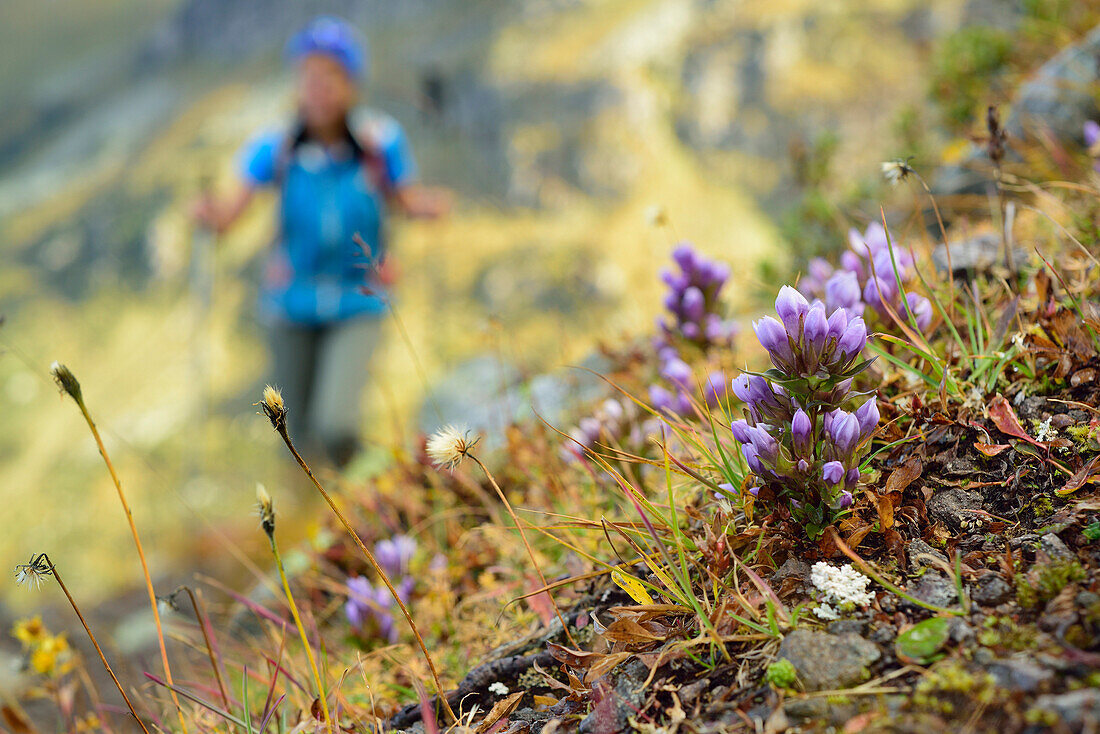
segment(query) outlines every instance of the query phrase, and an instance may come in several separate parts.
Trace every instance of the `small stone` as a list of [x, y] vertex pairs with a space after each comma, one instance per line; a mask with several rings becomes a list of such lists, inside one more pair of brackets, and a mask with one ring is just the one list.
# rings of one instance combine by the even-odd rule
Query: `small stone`
[[789, 578], [796, 578], [804, 583], [808, 581], [810, 573], [810, 567], [808, 563], [794, 558], [788, 558], [776, 571], [772, 577], [771, 582], [777, 585]]
[[1010, 584], [996, 574], [988, 574], [979, 578], [972, 592], [972, 598], [974, 602], [982, 606], [995, 606], [1003, 603], [1010, 598], [1013, 590]]
[[1033, 663], [1022, 659], [1009, 658], [995, 661], [989, 664], [987, 669], [999, 686], [1011, 690], [1025, 692], [1034, 692], [1044, 683], [1053, 679], [1054, 673]]
[[1080, 591], [1075, 598], [1075, 604], [1079, 607], [1086, 608], [1086, 609], [1100, 602], [1100, 595], [1090, 591]]
[[[953, 603], [958, 595], [954, 582], [943, 574], [935, 571], [928, 571], [914, 583], [910, 585], [907, 591], [912, 596], [925, 603], [940, 607], [946, 607]], [[903, 600], [904, 604], [910, 607], [917, 606]]]
[[1041, 537], [1039, 543], [1042, 550], [1053, 560], [1068, 560], [1075, 557], [1073, 553], [1059, 536], [1053, 533], [1047, 533]]
[[940, 561], [944, 564], [948, 563], [947, 558], [940, 552], [921, 539], [915, 539], [910, 541], [906, 548], [910, 572], [915, 573], [923, 567], [938, 568], [937, 564], [929, 558], [929, 556]]
[[973, 658], [975, 662], [981, 665], [987, 665], [994, 661], [994, 653], [989, 649], [985, 647], [980, 647], [974, 652], [974, 656]]
[[840, 619], [829, 623], [826, 627], [827, 632], [834, 635], [853, 634], [861, 636], [866, 626], [866, 621], [858, 619]]
[[927, 503], [928, 512], [933, 518], [946, 524], [954, 531], [972, 527], [979, 516], [974, 510], [980, 510], [982, 502], [980, 494], [955, 488], [935, 492]]
[[854, 634], [837, 635], [802, 629], [798, 629], [784, 637], [777, 657], [789, 660], [795, 667], [799, 679], [807, 690], [828, 690], [848, 687], [864, 681], [869, 677], [869, 666], [881, 658], [881, 653], [876, 645]]
[[1085, 688], [1079, 690], [1057, 695], [1042, 695], [1036, 699], [1033, 708], [1051, 713], [1057, 716], [1068, 731], [1082, 731], [1086, 723], [1100, 720], [1100, 690], [1093, 688]]
[[694, 703], [701, 693], [709, 687], [710, 683], [709, 678], [703, 678], [692, 683], [681, 687], [679, 691], [679, 698], [684, 706]]
[[949, 623], [949, 634], [951, 639], [958, 643], [963, 643], [975, 637], [975, 629], [965, 620], [958, 617], [952, 617]]

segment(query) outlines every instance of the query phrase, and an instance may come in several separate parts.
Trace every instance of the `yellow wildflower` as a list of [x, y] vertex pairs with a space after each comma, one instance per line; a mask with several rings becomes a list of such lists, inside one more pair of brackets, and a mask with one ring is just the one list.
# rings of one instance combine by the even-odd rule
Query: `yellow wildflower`
[[43, 624], [40, 614], [33, 617], [22, 619], [16, 622], [12, 629], [12, 635], [17, 639], [26, 647], [36, 646], [50, 634]]
[[68, 672], [72, 667], [72, 652], [64, 633], [54, 636], [48, 636], [38, 644], [32, 652], [30, 658], [31, 668], [36, 672], [47, 677], [54, 677]]

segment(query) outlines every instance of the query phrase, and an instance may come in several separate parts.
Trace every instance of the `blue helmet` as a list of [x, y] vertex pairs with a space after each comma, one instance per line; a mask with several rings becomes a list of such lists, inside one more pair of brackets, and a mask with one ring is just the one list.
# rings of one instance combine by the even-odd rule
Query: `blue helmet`
[[369, 66], [369, 62], [365, 40], [351, 24], [335, 16], [320, 16], [314, 19], [288, 41], [286, 48], [286, 56], [290, 61], [295, 62], [310, 54], [324, 54], [336, 59], [353, 79], [366, 76]]

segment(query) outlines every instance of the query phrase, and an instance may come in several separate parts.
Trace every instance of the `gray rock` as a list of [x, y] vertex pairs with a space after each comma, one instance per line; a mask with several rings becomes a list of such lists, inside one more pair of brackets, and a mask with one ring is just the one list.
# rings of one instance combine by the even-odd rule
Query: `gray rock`
[[867, 625], [866, 621], [858, 619], [840, 619], [830, 622], [826, 627], [826, 631], [831, 634], [836, 635], [853, 634], [861, 637]]
[[1005, 602], [1011, 597], [1013, 590], [1011, 585], [998, 575], [994, 574], [989, 574], [979, 578], [972, 592], [972, 598], [974, 602], [982, 606], [995, 606]]
[[805, 562], [798, 559], [788, 558], [777, 570], [773, 575], [771, 581], [773, 584], [777, 585], [789, 578], [796, 578], [805, 583], [808, 581], [810, 573], [810, 566]]
[[1075, 598], [1075, 604], [1079, 607], [1086, 608], [1086, 609], [1100, 602], [1100, 594], [1089, 591], [1080, 591]]
[[1097, 58], [1100, 53], [1100, 26], [1093, 29], [1083, 41], [1068, 47], [1040, 67], [1030, 80], [1021, 86], [1012, 104], [1012, 110], [1006, 122], [1006, 129], [1010, 136], [1026, 140], [1049, 132], [1059, 139], [1083, 144], [1083, 125], [1085, 121], [1100, 116], [1093, 94], [1092, 86], [1100, 79]]
[[1076, 556], [1059, 536], [1053, 533], [1046, 533], [1040, 539], [1039, 544], [1041, 549], [1054, 560], [1070, 560]]
[[617, 734], [631, 730], [629, 719], [634, 716], [644, 703], [646, 692], [643, 685], [648, 675], [648, 668], [640, 661], [634, 658], [603, 679], [604, 684], [589, 714], [581, 721], [579, 731], [583, 734]]
[[781, 643], [778, 657], [790, 661], [797, 671], [798, 677], [807, 690], [826, 690], [850, 687], [868, 679], [870, 674], [867, 668], [881, 658], [881, 653], [876, 645], [854, 634], [834, 635], [822, 632], [799, 629], [787, 635]]
[[975, 637], [975, 631], [973, 626], [963, 619], [958, 617], [953, 617], [949, 623], [949, 633], [952, 640], [958, 643], [966, 642]]
[[[946, 272], [948, 268], [948, 254], [950, 254], [950, 268], [956, 276], [964, 276], [970, 273], [983, 273], [1004, 262], [1004, 249], [1002, 239], [996, 234], [987, 232], [976, 237], [950, 244], [950, 253], [942, 243], [932, 253], [933, 262], [940, 271]], [[1021, 248], [1014, 248], [1014, 255], [1017, 262], [1025, 261], [1028, 253]]]
[[953, 488], [936, 492], [929, 500], [927, 504], [929, 514], [935, 519], [945, 523], [953, 530], [958, 531], [972, 526], [977, 515], [973, 510], [980, 510], [983, 501], [979, 493]]
[[[919, 579], [908, 587], [908, 593], [923, 602], [941, 607], [945, 607], [953, 604], [958, 596], [954, 582], [943, 574], [938, 572], [929, 570]], [[913, 607], [910, 602], [905, 601], [904, 604]]]
[[1042, 685], [1054, 678], [1054, 673], [1030, 661], [1017, 658], [1009, 658], [994, 661], [988, 665], [987, 669], [999, 686], [1011, 690], [1025, 692], [1034, 692]]
[[1047, 695], [1039, 696], [1035, 701], [1033, 708], [1048, 712], [1057, 716], [1061, 722], [1069, 731], [1080, 732], [1084, 730], [1087, 721], [1093, 727], [1100, 719], [1100, 690], [1087, 688], [1058, 695]]
[[916, 573], [921, 567], [939, 568], [926, 556], [931, 556], [945, 564], [948, 563], [946, 556], [932, 547], [924, 541], [920, 539], [915, 539], [908, 544], [906, 548], [909, 563], [910, 573]]

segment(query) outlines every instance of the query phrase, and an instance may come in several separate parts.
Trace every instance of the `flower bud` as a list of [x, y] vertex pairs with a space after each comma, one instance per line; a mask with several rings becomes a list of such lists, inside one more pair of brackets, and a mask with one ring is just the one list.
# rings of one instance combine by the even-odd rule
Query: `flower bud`
[[837, 343], [836, 353], [838, 362], [848, 362], [853, 360], [861, 353], [867, 342], [867, 335], [866, 324], [860, 316], [849, 320], [847, 327]]
[[849, 309], [860, 303], [861, 291], [858, 277], [855, 273], [848, 271], [838, 271], [832, 275], [825, 284], [825, 303], [830, 311], [840, 308]]
[[684, 361], [678, 358], [674, 358], [665, 363], [661, 370], [661, 376], [681, 388], [685, 389], [691, 384], [692, 378], [692, 370]]
[[674, 406], [675, 398], [670, 391], [659, 385], [654, 384], [649, 386], [649, 397], [652, 407], [658, 412], [663, 412], [672, 410]]
[[837, 485], [843, 480], [845, 472], [843, 465], [838, 461], [830, 461], [825, 464], [822, 469], [822, 475], [825, 482], [830, 485]]
[[863, 440], [873, 432], [879, 423], [880, 415], [877, 405], [877, 399], [873, 396], [856, 410], [855, 414], [859, 424], [860, 430], [860, 439]]
[[840, 456], [848, 456], [852, 453], [860, 438], [860, 426], [857, 418], [850, 413], [842, 412], [842, 415], [837, 416], [832, 422], [829, 429], [829, 433]]
[[735, 440], [742, 444], [751, 443], [753, 434], [749, 425], [745, 420], [739, 419], [731, 423], [731, 432]]
[[50, 366], [50, 372], [59, 388], [68, 394], [78, 403], [82, 403], [82, 393], [80, 385], [74, 374], [64, 365], [56, 361]]
[[684, 292], [681, 301], [681, 306], [684, 317], [691, 321], [698, 322], [703, 318], [705, 311], [705, 299], [701, 290], [694, 286], [690, 286]]
[[809, 303], [805, 296], [790, 286], [784, 285], [780, 290], [775, 303], [775, 308], [787, 333], [795, 335], [801, 332], [801, 320], [809, 309]]
[[774, 365], [780, 370], [789, 371], [793, 363], [793, 353], [791, 349], [788, 334], [781, 323], [772, 317], [765, 317], [753, 323], [753, 328], [760, 343], [768, 352]]
[[793, 446], [797, 454], [803, 456], [807, 455], [809, 449], [812, 436], [812, 423], [809, 417], [802, 409], [798, 409], [793, 416], [791, 423], [792, 440]]
[[932, 305], [930, 301], [922, 295], [910, 292], [906, 296], [907, 304], [915, 319], [918, 329], [922, 331], [926, 330], [931, 323], [933, 316]]

